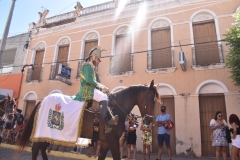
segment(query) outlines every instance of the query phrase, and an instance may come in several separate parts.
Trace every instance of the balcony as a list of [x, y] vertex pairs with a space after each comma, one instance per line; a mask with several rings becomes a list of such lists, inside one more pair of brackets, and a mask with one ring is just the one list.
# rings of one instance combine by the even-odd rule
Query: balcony
[[115, 55], [110, 58], [110, 63], [111, 61], [110, 67], [111, 65], [109, 73], [110, 75], [115, 77], [124, 76], [131, 76], [133, 73], [133, 54], [124, 54], [122, 55]]
[[97, 5], [85, 8], [84, 7], [80, 13], [81, 16], [87, 15], [98, 12], [106, 10], [115, 8], [115, 3], [113, 1], [109, 1], [111, 2], [108, 2]]
[[152, 51], [151, 50], [148, 54], [148, 69], [146, 71], [147, 73], [152, 74], [166, 73], [170, 73], [175, 72], [176, 68], [174, 64], [174, 50], [170, 48], [167, 48], [165, 49], [158, 50]]
[[26, 79], [26, 82], [29, 83], [40, 83], [38, 82], [42, 81], [42, 79], [43, 67], [34, 67], [34, 70], [31, 69], [33, 68], [28, 68]]
[[214, 43], [215, 44], [206, 44], [192, 47], [193, 66], [193, 69], [198, 70], [209, 69], [220, 68], [224, 68], [226, 64], [224, 62], [222, 48], [222, 46], [223, 45]]
[[82, 66], [82, 65], [84, 62], [84, 60], [82, 60], [78, 62], [77, 74], [76, 78], [80, 78], [80, 73]]

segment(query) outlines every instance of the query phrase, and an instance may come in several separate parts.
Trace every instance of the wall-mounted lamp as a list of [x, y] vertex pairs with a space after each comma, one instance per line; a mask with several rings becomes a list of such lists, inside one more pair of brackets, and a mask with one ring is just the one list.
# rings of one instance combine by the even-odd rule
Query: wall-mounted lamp
[[28, 65], [24, 65], [21, 71], [23, 74], [24, 72], [24, 68], [27, 66], [31, 66], [33, 71], [34, 69], [34, 65], [32, 64]]

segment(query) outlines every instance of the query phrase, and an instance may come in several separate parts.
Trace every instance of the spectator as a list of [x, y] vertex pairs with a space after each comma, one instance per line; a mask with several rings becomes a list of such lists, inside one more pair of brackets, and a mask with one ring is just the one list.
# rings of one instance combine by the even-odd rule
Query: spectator
[[127, 117], [126, 119], [125, 124], [125, 130], [122, 134], [122, 135], [119, 140], [120, 148], [120, 157], [123, 158], [127, 158], [127, 155], [126, 157], [127, 153], [127, 151], [126, 149], [126, 155], [123, 155], [123, 147], [126, 142], [127, 138], [128, 129], [129, 125], [129, 121]]
[[161, 158], [162, 150], [164, 141], [166, 146], [167, 147], [167, 151], [169, 160], [171, 160], [171, 156], [170, 139], [170, 134], [169, 130], [166, 129], [164, 125], [167, 124], [167, 121], [170, 120], [170, 115], [166, 113], [166, 106], [161, 106], [161, 113], [156, 119], [156, 124], [154, 125], [158, 126], [158, 143], [159, 147], [158, 152], [158, 158], [155, 160], [160, 160]]
[[20, 134], [20, 132], [22, 129], [22, 125], [18, 125], [20, 124], [16, 121], [15, 120], [15, 124], [12, 130], [10, 131], [11, 139], [12, 144], [16, 142]]
[[3, 139], [5, 139], [7, 141], [11, 139], [10, 135], [10, 131], [12, 128], [13, 117], [13, 113], [10, 112], [12, 111], [8, 111], [3, 115], [2, 120], [5, 121], [5, 127], [3, 131]]
[[210, 128], [213, 132], [212, 139], [212, 146], [216, 147], [216, 159], [219, 160], [220, 156], [220, 151], [222, 154], [222, 156], [224, 160], [228, 159], [227, 158], [226, 153], [226, 148], [228, 144], [226, 136], [226, 127], [228, 126], [226, 122], [223, 118], [223, 116], [221, 112], [219, 111], [217, 111], [215, 115], [215, 119], [212, 119], [210, 122]]
[[128, 129], [127, 142], [128, 152], [127, 150], [128, 155], [128, 159], [130, 159], [131, 147], [132, 145], [133, 149], [133, 159], [136, 159], [136, 143], [137, 137], [136, 132], [137, 124], [135, 123], [137, 120], [136, 118], [132, 117], [130, 117], [129, 120], [129, 125]]
[[101, 141], [99, 139], [99, 121], [96, 117], [93, 122], [94, 122], [93, 125], [93, 137], [90, 144], [89, 143], [90, 151], [87, 155], [88, 157], [95, 156], [93, 157], [98, 157], [100, 153], [101, 143]]
[[101, 140], [94, 140], [92, 139], [90, 144], [89, 145], [90, 149], [88, 154], [86, 155], [89, 157], [90, 157], [94, 156], [95, 158], [99, 156], [100, 154], [101, 144]]
[[142, 130], [142, 136], [141, 138], [143, 146], [143, 159], [146, 160], [146, 149], [148, 153], [148, 160], [150, 160], [150, 156], [151, 152], [150, 150], [150, 146], [152, 142], [152, 125], [151, 121], [148, 121], [147, 123], [147, 118], [145, 118], [142, 122], [140, 130]]
[[12, 126], [13, 124], [12, 128], [14, 126], [16, 121], [17, 121], [18, 125], [21, 125], [19, 126], [23, 125], [24, 118], [22, 114], [21, 115], [22, 110], [20, 109], [16, 109], [16, 114], [15, 112], [13, 122]]
[[231, 124], [232, 128], [231, 127], [230, 131], [232, 134], [232, 141], [231, 156], [231, 160], [236, 160], [237, 157], [238, 159], [239, 160], [240, 160], [240, 130], [239, 125], [240, 127], [240, 121], [238, 116], [234, 114], [231, 114], [229, 118], [229, 123]]

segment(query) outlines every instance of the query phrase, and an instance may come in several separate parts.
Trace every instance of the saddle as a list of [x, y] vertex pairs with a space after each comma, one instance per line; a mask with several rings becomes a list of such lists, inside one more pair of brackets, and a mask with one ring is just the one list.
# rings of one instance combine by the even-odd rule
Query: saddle
[[98, 102], [94, 100], [89, 100], [88, 99], [87, 104], [86, 110], [93, 111], [91, 112], [98, 113], [99, 111], [99, 102]]

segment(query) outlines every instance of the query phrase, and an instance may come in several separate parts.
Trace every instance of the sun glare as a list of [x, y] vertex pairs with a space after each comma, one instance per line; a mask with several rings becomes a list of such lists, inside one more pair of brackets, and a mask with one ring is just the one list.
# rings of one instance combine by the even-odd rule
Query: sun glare
[[118, 1], [118, 7], [115, 13], [115, 15], [114, 19], [117, 19], [123, 10], [128, 1], [129, 0], [122, 0]]

